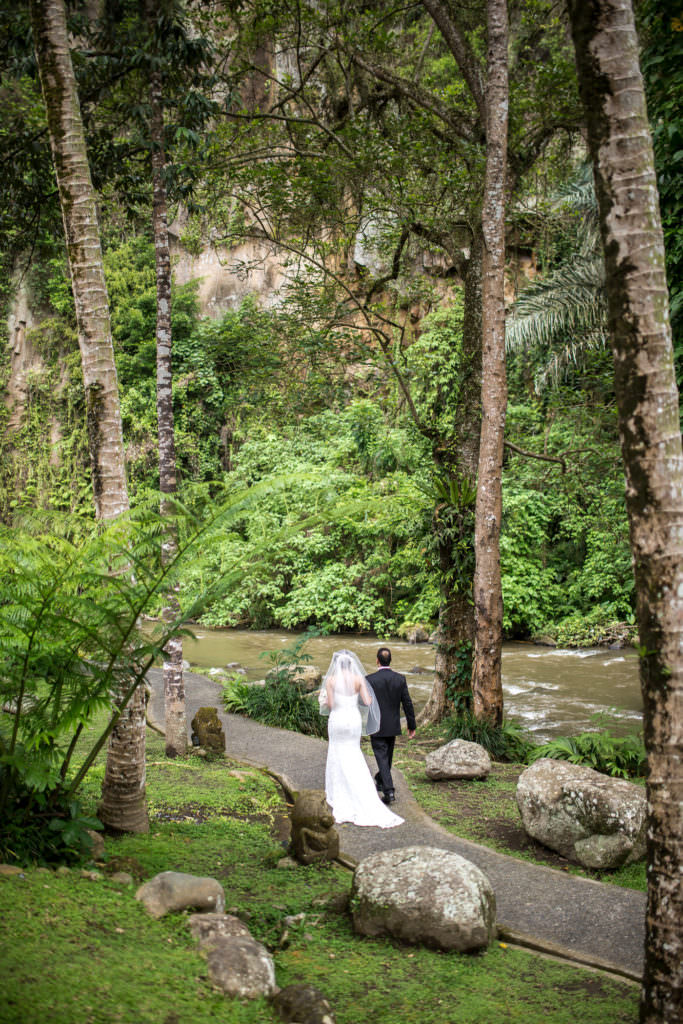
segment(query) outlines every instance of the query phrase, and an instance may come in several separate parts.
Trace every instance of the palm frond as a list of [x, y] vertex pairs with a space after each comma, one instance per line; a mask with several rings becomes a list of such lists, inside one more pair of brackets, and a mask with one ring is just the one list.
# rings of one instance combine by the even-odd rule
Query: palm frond
[[606, 323], [606, 304], [604, 294], [604, 265], [600, 256], [576, 256], [571, 264], [562, 265], [542, 281], [535, 282], [520, 296], [506, 325], [506, 348], [512, 352], [527, 349], [548, 347], [569, 337], [583, 337], [602, 332]]

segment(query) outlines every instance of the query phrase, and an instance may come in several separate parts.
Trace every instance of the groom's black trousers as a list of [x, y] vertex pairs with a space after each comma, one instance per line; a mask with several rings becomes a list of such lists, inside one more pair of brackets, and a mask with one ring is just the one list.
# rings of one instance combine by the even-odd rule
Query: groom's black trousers
[[385, 792], [393, 791], [395, 789], [391, 773], [395, 741], [396, 736], [379, 736], [371, 735], [370, 738], [372, 747], [379, 770], [378, 774], [381, 782], [382, 787]]

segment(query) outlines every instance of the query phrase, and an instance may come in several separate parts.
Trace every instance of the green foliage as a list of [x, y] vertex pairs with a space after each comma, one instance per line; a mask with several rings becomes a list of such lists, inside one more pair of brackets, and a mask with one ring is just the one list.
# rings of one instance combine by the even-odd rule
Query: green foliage
[[[0, 702], [13, 709], [0, 719], [0, 855], [46, 860], [63, 854], [74, 857], [83, 847], [84, 822], [74, 798], [86, 774], [152, 663], [159, 658], [169, 638], [185, 633], [185, 622], [198, 616], [204, 605], [240, 577], [240, 558], [225, 566], [222, 576], [184, 608], [175, 621], [141, 625], [143, 613], [148, 613], [176, 581], [185, 561], [193, 560], [202, 546], [248, 508], [255, 494], [241, 491], [210, 511], [202, 522], [177, 505], [178, 534], [185, 538], [172, 562], [160, 565], [160, 539], [169, 521], [158, 514], [159, 495], [153, 495], [150, 504], [97, 529], [80, 540], [69, 540], [34, 523], [33, 529], [0, 528]], [[77, 769], [74, 765], [74, 751], [83, 731], [97, 712], [106, 712], [106, 725], [94, 736]]]
[[320, 737], [326, 737], [326, 721], [320, 714], [318, 708], [317, 695], [311, 697], [304, 695], [296, 684], [276, 677], [273, 681], [266, 680], [264, 686], [248, 686], [248, 692], [244, 696], [244, 713], [249, 717], [266, 725], [292, 730], [308, 735]]
[[436, 311], [424, 318], [419, 338], [411, 344], [406, 353], [407, 366], [413, 380], [413, 399], [418, 412], [428, 423], [443, 443], [455, 441], [453, 411], [457, 406], [463, 378], [468, 369], [463, 363], [462, 340], [463, 300], [461, 290], [454, 289], [452, 304]]
[[463, 641], [454, 648], [455, 660], [455, 670], [446, 683], [446, 698], [448, 703], [452, 708], [455, 716], [471, 711], [472, 688], [471, 684], [473, 657], [473, 644], [469, 641]]
[[604, 727], [597, 731], [584, 733], [571, 737], [560, 737], [535, 748], [528, 757], [531, 764], [540, 758], [565, 760], [578, 765], [585, 765], [605, 774], [625, 778], [645, 775], [647, 756], [641, 733], [631, 733], [623, 737], [615, 737]]
[[317, 694], [310, 695], [303, 692], [296, 680], [298, 670], [312, 659], [303, 649], [310, 638], [320, 635], [320, 630], [310, 628], [289, 646], [265, 653], [261, 656], [270, 661], [272, 668], [267, 674], [263, 686], [250, 684], [240, 681], [239, 677], [227, 681], [223, 686], [223, 700], [226, 710], [249, 717], [264, 724], [319, 737], [326, 737], [327, 720], [319, 714]]
[[471, 711], [462, 710], [445, 719], [444, 726], [446, 740], [461, 739], [476, 743], [484, 747], [489, 753], [493, 760], [526, 763], [533, 746], [516, 723], [505, 720], [501, 726], [494, 726], [486, 721], [478, 720]]

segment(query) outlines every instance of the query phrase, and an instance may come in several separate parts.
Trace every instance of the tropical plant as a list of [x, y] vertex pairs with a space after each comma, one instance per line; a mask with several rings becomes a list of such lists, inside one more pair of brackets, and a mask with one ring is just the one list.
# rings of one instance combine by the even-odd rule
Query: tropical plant
[[604, 294], [605, 274], [598, 229], [596, 201], [591, 167], [586, 163], [572, 180], [557, 191], [552, 199], [550, 213], [555, 222], [553, 228], [562, 231], [564, 238], [570, 241], [558, 263], [547, 273], [524, 290], [515, 303], [506, 325], [506, 348], [512, 353], [525, 349], [545, 353], [536, 375], [536, 389], [541, 390], [551, 382], [556, 382], [567, 367], [580, 361], [588, 350], [605, 348], [607, 307]]
[[533, 746], [519, 725], [506, 719], [499, 725], [494, 725], [485, 720], [477, 719], [471, 710], [464, 709], [445, 719], [445, 740], [461, 739], [479, 744], [486, 749], [494, 760], [518, 763], [526, 763]]
[[[165, 524], [156, 510], [158, 494], [150, 496], [154, 507], [143, 506], [109, 524], [99, 526], [80, 543], [43, 530], [41, 522], [26, 522], [24, 529], [0, 527], [0, 700], [4, 709], [0, 722], [0, 854], [5, 859], [47, 860], [80, 856], [88, 845], [83, 830], [92, 823], [80, 815], [76, 796], [85, 776], [169, 639], [188, 632], [186, 623], [200, 615], [204, 606], [240, 579], [241, 561], [238, 551], [215, 580], [171, 621], [143, 621], [143, 615], [153, 611], [164, 589], [176, 581], [185, 561], [192, 559], [254, 501], [264, 487], [238, 491], [221, 504], [212, 505], [202, 521], [176, 503], [175, 510], [183, 540], [175, 556], [164, 565], [160, 564], [159, 537]], [[106, 711], [106, 724], [85, 750], [75, 754], [86, 727], [98, 711]], [[255, 546], [250, 557], [259, 557]]]
[[625, 777], [643, 775], [646, 767], [646, 753], [642, 733], [632, 733], [622, 737], [614, 737], [605, 728], [595, 732], [588, 732], [572, 737], [559, 737], [535, 748], [529, 757], [530, 763], [542, 758], [566, 760], [574, 764], [586, 765], [607, 775]]

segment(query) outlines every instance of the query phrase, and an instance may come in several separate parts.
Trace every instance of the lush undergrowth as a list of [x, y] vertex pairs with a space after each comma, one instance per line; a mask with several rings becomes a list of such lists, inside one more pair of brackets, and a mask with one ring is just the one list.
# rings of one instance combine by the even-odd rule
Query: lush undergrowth
[[[338, 1024], [421, 1022], [428, 1024], [489, 1024], [493, 1020], [531, 1024], [620, 1024], [636, 1019], [637, 991], [632, 985], [496, 944], [480, 957], [447, 954], [354, 936], [346, 907], [351, 877], [343, 868], [278, 868], [284, 850], [272, 830], [283, 804], [272, 780], [224, 761], [207, 763], [194, 758], [170, 762], [164, 758], [158, 737], [149, 742], [148, 787], [152, 822], [150, 835], [107, 840], [101, 880], [88, 880], [75, 869], [60, 876], [44, 869], [28, 869], [23, 877], [0, 877], [0, 909], [4, 924], [0, 977], [3, 990], [0, 1019], [5, 1024], [44, 1019], [52, 1024], [177, 1024], [178, 1020], [268, 1023], [276, 1019], [268, 1003], [229, 1001], [211, 989], [205, 967], [180, 913], [153, 922], [133, 897], [134, 887], [116, 885], [107, 873], [126, 869], [139, 880], [166, 869], [212, 874], [224, 884], [229, 909], [245, 920], [254, 935], [273, 950], [278, 984], [314, 982], [332, 1001]], [[84, 796], [86, 806], [97, 799], [101, 769], [92, 770]], [[306, 915], [283, 941], [286, 915]]]

